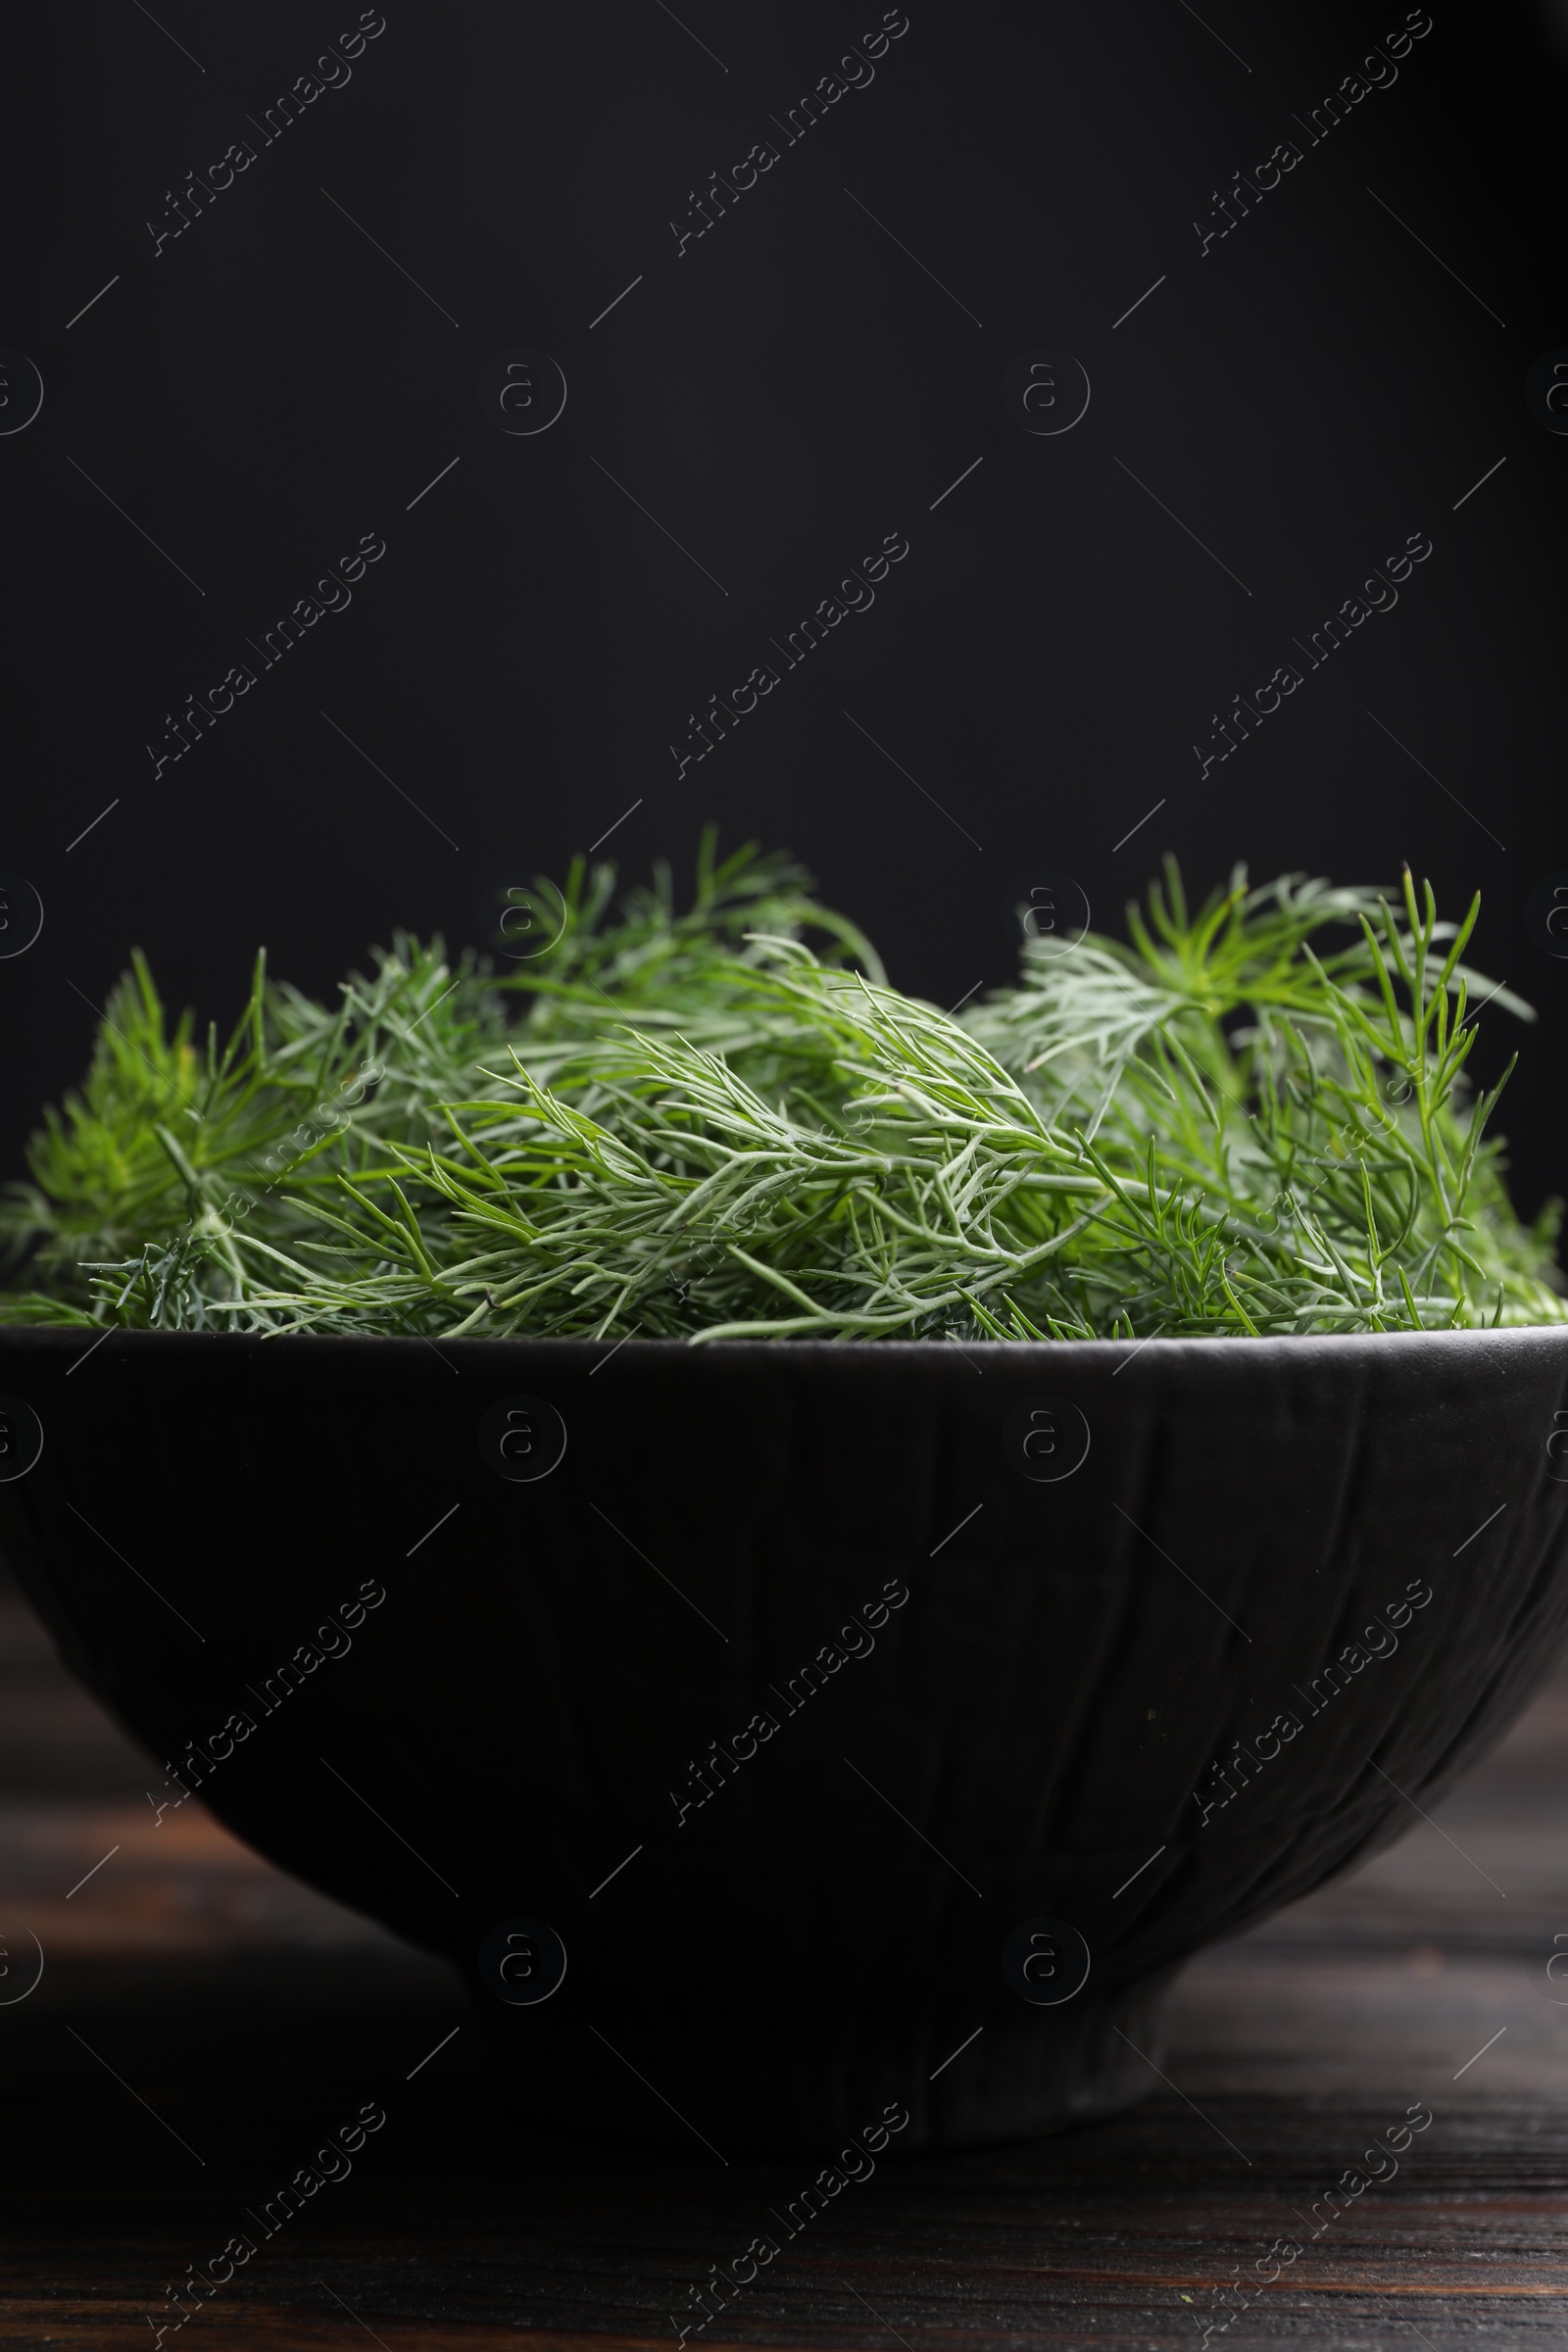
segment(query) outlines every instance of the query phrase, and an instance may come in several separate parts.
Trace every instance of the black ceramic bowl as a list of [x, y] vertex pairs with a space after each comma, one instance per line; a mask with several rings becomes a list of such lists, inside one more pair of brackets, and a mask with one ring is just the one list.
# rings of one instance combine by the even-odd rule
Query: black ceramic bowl
[[158, 1335], [0, 1334], [0, 1534], [69, 1662], [155, 1755], [154, 1802], [192, 1787], [239, 1834], [290, 1871], [459, 1965], [503, 2041], [517, 2052], [516, 2094], [543, 2117], [635, 2136], [699, 2134], [716, 2149], [823, 2149], [906, 2109], [903, 2147], [1017, 2137], [1125, 2106], [1153, 2084], [1157, 1997], [1179, 1964], [1391, 1840], [1500, 1734], [1554, 1659], [1568, 1604], [1568, 1329], [1348, 1339], [1030, 1346], [501, 1343]]

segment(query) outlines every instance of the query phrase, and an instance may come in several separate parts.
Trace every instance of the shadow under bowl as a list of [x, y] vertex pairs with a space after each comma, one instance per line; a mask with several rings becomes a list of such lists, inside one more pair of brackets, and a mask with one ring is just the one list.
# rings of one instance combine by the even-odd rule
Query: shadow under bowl
[[534, 2115], [618, 2136], [824, 2157], [855, 2132], [907, 2149], [1019, 2138], [1118, 2110], [1155, 2084], [1157, 1997], [1180, 1965], [1391, 1841], [1503, 1732], [1555, 1660], [1568, 1607], [1567, 1329], [1347, 1338], [1029, 1345], [500, 1342], [119, 1333], [0, 1331], [0, 1540], [72, 1667], [155, 1756], [153, 1804], [194, 1791], [261, 1853], [462, 1970]]

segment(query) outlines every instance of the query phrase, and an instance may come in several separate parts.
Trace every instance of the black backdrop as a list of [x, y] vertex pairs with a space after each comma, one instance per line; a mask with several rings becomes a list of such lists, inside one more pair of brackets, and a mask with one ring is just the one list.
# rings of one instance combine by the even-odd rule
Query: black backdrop
[[[1562, 1186], [1568, 969], [1530, 935], [1530, 892], [1568, 862], [1561, 784], [1562, 528], [1568, 447], [1526, 404], [1531, 366], [1568, 343], [1562, 198], [1568, 8], [1492, 0], [1402, 7], [1223, 0], [908, 7], [706, 0], [385, 7], [254, 0], [89, 0], [12, 31], [3, 143], [9, 261], [0, 325], [14, 421], [42, 375], [42, 410], [0, 443], [10, 611], [3, 867], [42, 895], [42, 935], [0, 966], [7, 1054], [0, 1172], [16, 1174], [38, 1105], [80, 1072], [101, 997], [139, 943], [172, 1001], [231, 1018], [254, 956], [320, 993], [397, 926], [472, 941], [486, 884], [599, 842], [639, 879], [662, 852], [687, 872], [701, 822], [795, 850], [878, 941], [896, 980], [946, 1004], [1013, 966], [1012, 886], [1040, 869], [1076, 878], [1108, 928], [1168, 848], [1205, 888], [1234, 862], [1385, 881], [1408, 858], [1451, 906], [1484, 890], [1477, 960], [1542, 1006], [1505, 1109], [1523, 1203]], [[1312, 634], [1418, 533], [1433, 550], [1338, 647], [1311, 666]], [[909, 551], [792, 666], [789, 634], [893, 533]], [[1041, 363], [1028, 421], [1066, 421], [1083, 391], [1090, 401], [1067, 431], [1027, 431], [1002, 392], [1009, 366]], [[317, 588], [368, 536], [386, 552], [341, 588]], [[1301, 678], [1259, 726], [1256, 691], [1290, 663]], [[494, 362], [515, 366], [505, 413], [479, 386]], [[736, 721], [749, 674], [768, 663], [778, 680]], [[1489, 1068], [1514, 1041], [1494, 1014], [1482, 1041]]]

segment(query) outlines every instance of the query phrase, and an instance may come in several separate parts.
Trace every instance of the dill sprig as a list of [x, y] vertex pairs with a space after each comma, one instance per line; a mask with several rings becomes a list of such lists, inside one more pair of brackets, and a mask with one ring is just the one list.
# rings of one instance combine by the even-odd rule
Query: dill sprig
[[1528, 1230], [1512, 1215], [1499, 1146], [1483, 1135], [1498, 1093], [1468, 1088], [1480, 990], [1486, 1003], [1532, 1016], [1463, 963], [1479, 906], [1448, 925], [1406, 874], [1398, 897], [1287, 877], [1253, 890], [1243, 873], [1191, 913], [1174, 863], [1130, 916], [1128, 944], [1092, 936], [1067, 955], [1028, 942], [1019, 980], [956, 1020], [892, 988], [856, 926], [816, 903], [800, 868], [745, 849], [719, 864], [708, 834], [691, 908], [678, 912], [667, 867], [617, 904], [614, 868], [575, 861], [562, 889], [543, 881], [518, 900], [539, 950], [510, 972], [400, 935], [331, 1011], [257, 969], [246, 1009], [226, 1045], [168, 1019], [140, 956], [113, 993], [83, 1089], [47, 1116], [0, 1221], [16, 1273], [0, 1320], [199, 1329], [619, 1337], [1043, 1338], [1414, 1329], [1568, 1318], [1552, 1259], [1556, 1205]]

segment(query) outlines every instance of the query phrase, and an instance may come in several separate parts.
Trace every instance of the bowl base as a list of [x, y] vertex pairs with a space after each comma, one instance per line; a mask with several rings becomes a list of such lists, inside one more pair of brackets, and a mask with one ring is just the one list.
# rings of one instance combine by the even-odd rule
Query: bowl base
[[998, 2145], [1052, 2134], [1123, 2112], [1158, 2085], [1161, 2002], [1180, 1963], [1124, 1984], [1085, 1988], [1060, 2008], [1027, 2008], [1018, 2002], [949, 2051], [943, 2031], [911, 2023], [896, 2048], [888, 2032], [846, 2033], [842, 2019], [804, 2035], [768, 2019], [714, 2013], [687, 2038], [648, 2016], [590, 2018], [558, 1997], [541, 2009], [504, 2007], [466, 1977], [504, 2073], [528, 2120], [576, 2136], [696, 2154], [704, 2144], [724, 2158], [804, 2156], [854, 2179], [857, 2147], [898, 2154]]

